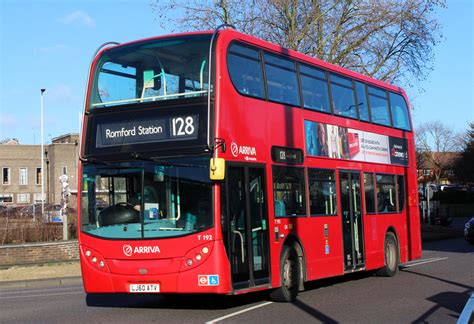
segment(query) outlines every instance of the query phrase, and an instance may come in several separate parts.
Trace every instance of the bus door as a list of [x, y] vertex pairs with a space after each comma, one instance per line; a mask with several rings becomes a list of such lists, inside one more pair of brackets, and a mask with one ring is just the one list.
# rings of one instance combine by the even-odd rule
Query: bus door
[[227, 250], [231, 267], [233, 288], [242, 289], [269, 283], [269, 248], [267, 206], [265, 191], [265, 173], [263, 167], [238, 166], [229, 166], [226, 173], [226, 182], [223, 194], [227, 197], [225, 203], [225, 211], [223, 228], [226, 238]]
[[339, 171], [342, 220], [342, 226], [344, 253], [344, 267], [345, 271], [351, 271], [363, 268], [365, 267], [364, 238], [361, 199], [360, 172], [355, 171]]

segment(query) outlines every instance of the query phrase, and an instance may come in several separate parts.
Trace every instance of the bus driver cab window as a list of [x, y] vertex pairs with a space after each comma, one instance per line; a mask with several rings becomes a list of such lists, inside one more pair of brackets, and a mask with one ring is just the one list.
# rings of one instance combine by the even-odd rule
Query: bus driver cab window
[[[143, 195], [144, 217], [147, 220], [154, 220], [159, 219], [161, 215], [165, 211], [160, 211], [159, 206], [159, 198], [157, 188], [153, 181], [147, 178], [145, 178], [143, 189]], [[137, 191], [131, 194], [129, 202], [134, 206], [133, 208], [138, 211], [141, 211], [142, 202], [141, 187], [140, 185], [137, 189]]]

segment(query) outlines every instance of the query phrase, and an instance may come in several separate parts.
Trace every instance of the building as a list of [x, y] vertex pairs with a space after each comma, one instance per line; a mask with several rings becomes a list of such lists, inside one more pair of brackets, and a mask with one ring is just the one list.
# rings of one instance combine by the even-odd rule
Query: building
[[[0, 145], [0, 204], [11, 205], [26, 205], [36, 203], [41, 203], [41, 145], [21, 145], [17, 141], [9, 140]], [[60, 204], [61, 200], [61, 184], [58, 178], [62, 175], [68, 175], [69, 185], [71, 193], [69, 206], [75, 208], [77, 193], [77, 173], [79, 142], [79, 134], [67, 134], [52, 139], [52, 143], [44, 146], [44, 166], [45, 170], [44, 179], [44, 189], [45, 195], [44, 200], [46, 204]]]
[[460, 152], [428, 152], [417, 158], [418, 183], [434, 183], [440, 185], [448, 185], [457, 182], [457, 180], [453, 171], [453, 167], [455, 163], [460, 156]]

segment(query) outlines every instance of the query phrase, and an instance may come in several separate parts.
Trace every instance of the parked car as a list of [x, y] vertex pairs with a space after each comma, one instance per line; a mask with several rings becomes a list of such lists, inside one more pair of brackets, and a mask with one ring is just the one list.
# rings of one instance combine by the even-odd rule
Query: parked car
[[464, 229], [464, 237], [470, 244], [474, 244], [474, 217], [471, 218], [471, 219], [466, 222]]

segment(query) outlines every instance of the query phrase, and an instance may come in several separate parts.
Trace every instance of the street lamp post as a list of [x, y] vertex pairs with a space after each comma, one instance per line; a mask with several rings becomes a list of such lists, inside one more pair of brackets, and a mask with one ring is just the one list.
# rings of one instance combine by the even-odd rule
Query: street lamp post
[[43, 220], [44, 218], [44, 152], [43, 123], [43, 95], [46, 90], [47, 89], [41, 89], [41, 209]]

